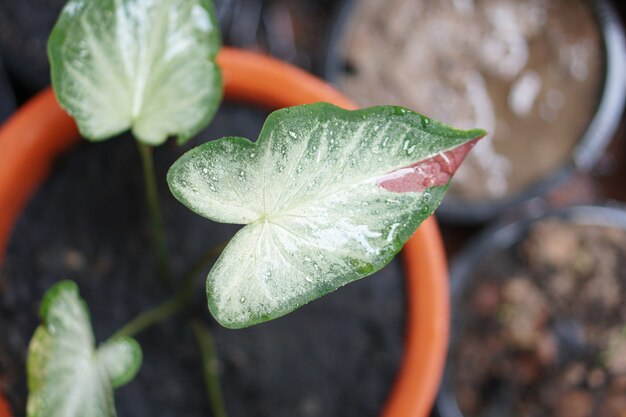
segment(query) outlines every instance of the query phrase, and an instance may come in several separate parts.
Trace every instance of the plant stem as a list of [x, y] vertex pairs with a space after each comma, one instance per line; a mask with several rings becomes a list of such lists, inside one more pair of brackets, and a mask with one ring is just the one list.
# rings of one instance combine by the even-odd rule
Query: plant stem
[[218, 361], [214, 341], [208, 326], [198, 319], [194, 319], [191, 324], [202, 358], [203, 373], [207, 392], [209, 397], [213, 414], [214, 417], [227, 417], [227, 413], [219, 379], [218, 370]]
[[143, 312], [125, 325], [112, 336], [111, 339], [133, 336], [150, 327], [171, 317], [183, 309], [187, 304], [191, 297], [191, 286], [183, 286], [175, 297], [149, 310]]
[[157, 260], [159, 277], [167, 286], [171, 287], [173, 283], [172, 276], [167, 248], [166, 236], [159, 202], [157, 184], [153, 160], [153, 151], [152, 147], [137, 141], [139, 152], [141, 156], [142, 162], [148, 207], [152, 225], [153, 243], [155, 254]]
[[193, 281], [196, 275], [199, 273], [219, 255], [227, 244], [228, 240], [212, 247], [200, 258], [192, 266], [184, 276], [183, 281], [179, 290], [173, 298], [160, 304], [153, 308], [141, 313], [115, 333], [111, 338], [133, 336], [142, 331], [156, 324], [165, 320], [179, 312], [188, 304], [193, 295]]

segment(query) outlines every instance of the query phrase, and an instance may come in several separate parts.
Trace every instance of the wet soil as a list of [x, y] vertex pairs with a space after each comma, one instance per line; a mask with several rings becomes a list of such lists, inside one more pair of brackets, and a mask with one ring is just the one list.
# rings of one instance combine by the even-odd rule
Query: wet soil
[[[311, 417], [320, 416], [357, 417], [378, 415], [397, 372], [402, 354], [405, 302], [401, 267], [397, 259], [381, 272], [350, 285], [284, 318], [248, 329], [235, 331], [219, 327], [209, 316], [204, 289], [204, 274], [197, 279], [196, 300], [190, 310], [138, 336], [146, 357], [136, 380], [116, 392], [118, 415], [123, 417], [168, 416], [203, 417], [211, 415], [202, 379], [199, 357], [188, 319], [199, 315], [214, 331], [219, 357], [219, 368], [230, 417], [294, 416]], [[59, 159], [51, 176], [24, 211], [13, 234], [4, 266], [0, 270], [0, 391], [5, 393], [17, 417], [24, 416], [26, 397], [25, 361], [28, 341], [38, 323], [37, 310], [42, 294], [55, 282], [62, 279], [75, 279], [91, 309], [97, 339], [102, 342], [119, 327], [140, 312], [165, 300], [169, 295], [158, 282], [150, 246], [148, 217], [144, 199], [140, 162], [134, 143], [128, 136], [98, 144], [84, 143]], [[209, 247], [231, 235], [238, 227], [215, 224], [194, 214], [173, 199], [161, 180], [160, 186], [175, 271], [181, 271]], [[256, 139], [266, 112], [226, 104], [211, 125], [193, 144], [228, 135], [239, 135]], [[172, 141], [155, 152], [157, 170], [161, 179], [170, 165], [189, 145], [180, 150]]]
[[347, 69], [337, 80], [346, 93], [363, 105], [399, 104], [460, 128], [483, 127], [489, 134], [474, 150], [456, 176], [449, 192], [465, 200], [478, 201], [497, 199], [517, 194], [552, 174], [567, 161], [594, 114], [600, 96], [604, 58], [600, 34], [589, 1], [581, 0], [441, 0], [392, 0], [385, 2], [367, 0], [355, 3], [340, 46]]
[[522, 243], [511, 249], [491, 257], [475, 273], [473, 286], [467, 293], [459, 307], [463, 314], [462, 330], [453, 353], [455, 390], [459, 404], [466, 417], [508, 416], [515, 417], [553, 416], [558, 417], [623, 417], [626, 407], [626, 311], [623, 302], [626, 296], [626, 231], [596, 226], [571, 225], [561, 220], [550, 219], [536, 223]]

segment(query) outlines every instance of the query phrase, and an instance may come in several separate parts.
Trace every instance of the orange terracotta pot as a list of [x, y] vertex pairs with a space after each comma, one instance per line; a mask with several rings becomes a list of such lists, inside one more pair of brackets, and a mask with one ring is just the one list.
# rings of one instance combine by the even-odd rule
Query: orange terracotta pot
[[[428, 415], [437, 391], [443, 368], [448, 340], [449, 314], [448, 284], [446, 258], [436, 220], [432, 217], [425, 221], [402, 250], [407, 283], [408, 314], [405, 351], [401, 369], [383, 412], [384, 417], [423, 417]], [[40, 183], [44, 180], [56, 156], [68, 149], [78, 141], [78, 133], [75, 125], [59, 106], [52, 91], [48, 89], [20, 108], [0, 129], [0, 264], [16, 218]], [[322, 81], [295, 67], [266, 56], [224, 47], [218, 57], [218, 62], [223, 71], [226, 99], [258, 104], [271, 108], [277, 108], [322, 101], [329, 102], [352, 110], [357, 106]], [[0, 417], [12, 417], [4, 400], [0, 397]]]

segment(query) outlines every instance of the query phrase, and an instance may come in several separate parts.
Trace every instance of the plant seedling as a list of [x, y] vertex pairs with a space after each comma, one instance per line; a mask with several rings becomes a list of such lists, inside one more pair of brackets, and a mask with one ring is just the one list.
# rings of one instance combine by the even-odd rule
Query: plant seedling
[[80, 298], [76, 284], [70, 281], [61, 281], [48, 290], [43, 300], [40, 311], [42, 323], [37, 329], [31, 341], [27, 365], [29, 397], [27, 409], [27, 416], [48, 417], [77, 416], [109, 417], [115, 415], [113, 396], [113, 389], [121, 386], [132, 380], [140, 367], [142, 359], [142, 351], [136, 340], [129, 337], [113, 339], [103, 344], [96, 349], [88, 309], [84, 301]]
[[[323, 102], [278, 110], [269, 116], [256, 142], [234, 136], [211, 141], [186, 152], [170, 169], [166, 179], [174, 196], [193, 211], [213, 221], [245, 225], [225, 246], [209, 249], [208, 253], [180, 282], [184, 282], [173, 298], [132, 320], [96, 349], [86, 306], [73, 282], [59, 282], [45, 294], [41, 314], [43, 323], [31, 340], [28, 363], [29, 392], [28, 417], [114, 417], [113, 389], [130, 381], [139, 369], [142, 351], [132, 336], [183, 309], [189, 302], [193, 279], [205, 265], [219, 255], [207, 279], [208, 306], [215, 319], [226, 327], [240, 328], [277, 318], [348, 283], [378, 271], [389, 262], [419, 226], [440, 203], [455, 171], [476, 141], [485, 134], [480, 130], [459, 131], [400, 107], [382, 106], [350, 112]], [[221, 75], [215, 61], [220, 42], [212, 5], [208, 0], [69, 0], [48, 42], [53, 84], [60, 104], [74, 117], [84, 137], [98, 142], [130, 128], [140, 146], [157, 257], [164, 285], [173, 287], [152, 162], [151, 145], [159, 145], [174, 134], [182, 144], [209, 123], [222, 97]], [[197, 318], [193, 321], [194, 333], [203, 352], [204, 371], [215, 416], [226, 416], [214, 367], [206, 365], [213, 360], [212, 339], [205, 324]]]

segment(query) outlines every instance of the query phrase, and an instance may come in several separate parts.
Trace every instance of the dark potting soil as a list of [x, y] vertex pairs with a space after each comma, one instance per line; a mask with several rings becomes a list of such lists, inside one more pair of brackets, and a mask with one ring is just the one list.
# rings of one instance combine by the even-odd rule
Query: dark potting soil
[[[283, 318], [237, 332], [219, 327], [208, 314], [204, 284], [206, 273], [197, 278], [196, 300], [192, 309], [138, 336], [144, 351], [144, 363], [135, 381], [115, 392], [119, 417], [190, 417], [211, 415], [201, 374], [199, 356], [188, 319], [199, 314], [214, 330], [225, 397], [231, 417], [278, 416], [362, 417], [379, 415], [397, 371], [402, 354], [405, 302], [402, 273], [398, 259], [381, 272], [350, 285]], [[58, 159], [54, 171], [24, 211], [14, 231], [0, 276], [0, 391], [5, 393], [17, 417], [25, 415], [26, 389], [25, 362], [29, 339], [38, 323], [37, 311], [44, 290], [60, 279], [75, 279], [91, 309], [97, 340], [101, 342], [136, 314], [161, 302], [169, 297], [157, 280], [151, 249], [139, 156], [133, 142], [128, 136], [97, 144], [84, 143]], [[163, 180], [167, 168], [184, 151], [171, 142], [155, 151], [155, 156], [174, 269], [180, 271], [213, 244], [219, 243], [238, 229], [234, 226], [215, 224], [190, 212], [171, 197]], [[208, 129], [193, 144], [228, 135], [256, 138], [267, 113], [226, 104]]]
[[7, 78], [3, 67], [1, 62], [0, 64], [0, 123], [4, 122], [11, 114], [15, 108], [15, 100], [11, 86]]
[[46, 86], [50, 83], [48, 62], [46, 50], [47, 38], [62, 8], [67, 0], [1, 0], [0, 5], [0, 53], [11, 76], [27, 93], [32, 93]]
[[576, 225], [551, 218], [537, 223], [522, 243], [507, 251], [492, 256], [474, 273], [475, 281], [459, 307], [464, 313], [463, 329], [454, 352], [454, 380], [458, 403], [466, 417], [508, 416], [513, 417], [623, 417], [626, 410], [626, 309], [623, 302], [626, 297], [626, 231], [603, 227]]

